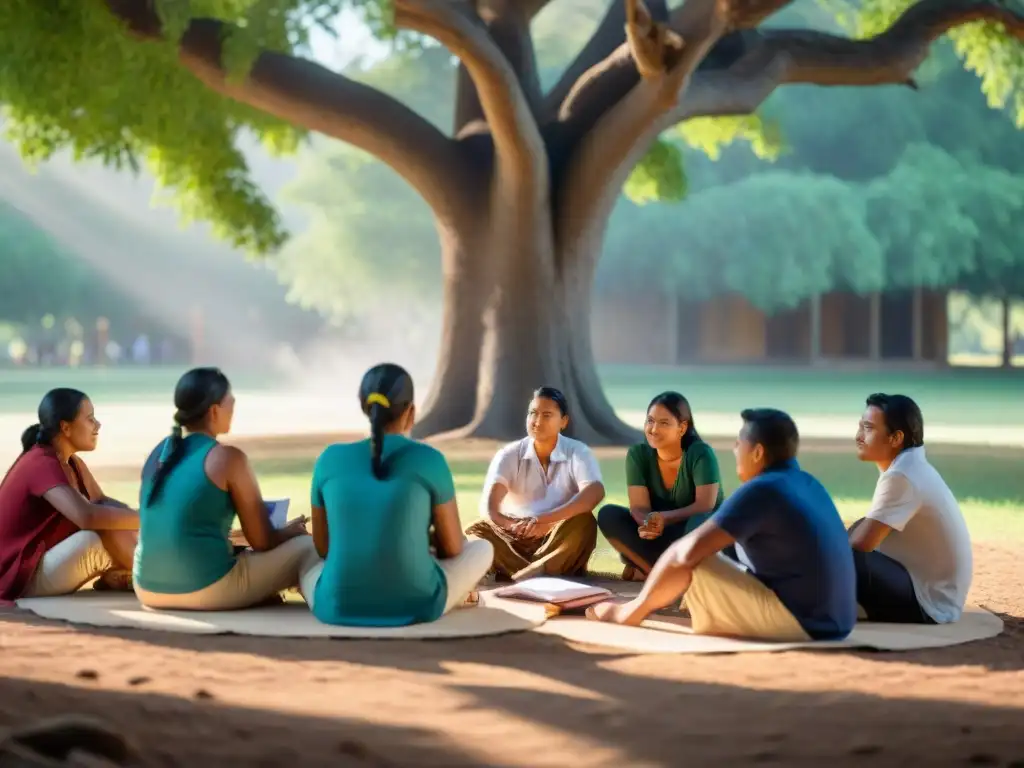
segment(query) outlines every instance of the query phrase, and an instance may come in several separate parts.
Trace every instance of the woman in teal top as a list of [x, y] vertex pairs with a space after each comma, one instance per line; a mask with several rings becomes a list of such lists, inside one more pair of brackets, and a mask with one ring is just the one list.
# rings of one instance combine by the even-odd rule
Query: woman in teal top
[[415, 416], [413, 384], [408, 372], [394, 364], [382, 364], [367, 372], [360, 387], [360, 404], [370, 423], [370, 438], [355, 443], [330, 445], [315, 462], [311, 494], [313, 537], [317, 551], [324, 560], [302, 574], [302, 591], [314, 615], [325, 624], [388, 627], [434, 621], [451, 609], [463, 604], [493, 564], [493, 548], [488, 541], [466, 539], [462, 531], [452, 475], [443, 455], [433, 447], [409, 439]]
[[[154, 608], [196, 610], [227, 610], [245, 608], [268, 600], [287, 588], [297, 586], [302, 563], [316, 560], [315, 550], [302, 518], [277, 531], [272, 527], [254, 474], [245, 454], [236, 447], [221, 445], [216, 438], [230, 430], [235, 400], [226, 377], [216, 368], [200, 368], [187, 372], [177, 383], [174, 398], [176, 409], [173, 433], [155, 448], [144, 466], [140, 502], [140, 531], [133, 572], [136, 595], [144, 605]], [[250, 548], [236, 555], [229, 536], [236, 514]]]
[[646, 442], [635, 445], [628, 450], [626, 460], [626, 476], [629, 508], [608, 504], [598, 512], [598, 526], [610, 543], [620, 553], [625, 564], [623, 578], [628, 580], [643, 579], [669, 545], [700, 525], [721, 505], [724, 499], [718, 462], [713, 449], [701, 439], [694, 426], [691, 408], [686, 398], [677, 392], [665, 392], [654, 398], [648, 406], [645, 427]]

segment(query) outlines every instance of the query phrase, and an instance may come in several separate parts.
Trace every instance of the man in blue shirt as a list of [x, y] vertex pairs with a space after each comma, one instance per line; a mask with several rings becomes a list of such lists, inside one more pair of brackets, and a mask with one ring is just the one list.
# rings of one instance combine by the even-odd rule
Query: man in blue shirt
[[[694, 632], [777, 641], [834, 640], [845, 638], [854, 626], [857, 615], [854, 566], [845, 528], [828, 491], [812, 476], [801, 470], [796, 460], [799, 438], [795, 422], [785, 413], [772, 409], [750, 409], [742, 412], [743, 424], [734, 448], [741, 486], [709, 520], [671, 546], [658, 560], [638, 597], [624, 604], [602, 603], [587, 610], [590, 619], [637, 626], [651, 614], [670, 605], [684, 593]], [[736, 560], [719, 553], [735, 544]]]

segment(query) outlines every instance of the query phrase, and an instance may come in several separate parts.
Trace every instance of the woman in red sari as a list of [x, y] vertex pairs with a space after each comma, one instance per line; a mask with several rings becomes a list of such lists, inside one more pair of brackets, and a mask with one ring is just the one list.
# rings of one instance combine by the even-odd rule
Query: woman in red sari
[[38, 408], [39, 423], [28, 428], [22, 436], [23, 452], [0, 483], [0, 600], [68, 594], [100, 576], [99, 588], [131, 589], [130, 576], [138, 528], [138, 513], [120, 502], [106, 497], [83, 461], [75, 454], [96, 449], [99, 426], [91, 401], [80, 391], [62, 388], [48, 392]]

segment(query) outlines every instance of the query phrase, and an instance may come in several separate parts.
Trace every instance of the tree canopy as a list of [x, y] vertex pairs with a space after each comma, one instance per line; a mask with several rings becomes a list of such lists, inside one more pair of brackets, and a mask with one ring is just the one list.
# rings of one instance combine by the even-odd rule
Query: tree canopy
[[[556, 78], [542, 78], [533, 26], [548, 0], [52, 0], [10, 0], [0, 11], [0, 41], [6, 54], [0, 85], [7, 134], [29, 160], [42, 160], [64, 147], [114, 166], [150, 166], [188, 218], [208, 218], [221, 236], [256, 253], [274, 253], [286, 237], [275, 209], [252, 182], [236, 140], [251, 132], [273, 151], [293, 150], [305, 132], [324, 134], [361, 150], [389, 165], [428, 205], [441, 237], [443, 308], [439, 369], [420, 426], [425, 433], [463, 429], [478, 437], [510, 437], [521, 429], [521, 405], [540, 380], [561, 387], [578, 404], [572, 427], [583, 440], [633, 440], [600, 390], [590, 341], [588, 300], [611, 210], [637, 164], [630, 190], [636, 199], [682, 198], [688, 183], [676, 141], [714, 151], [744, 137], [766, 158], [780, 151], [767, 100], [794, 86], [902, 86], [909, 96], [934, 41], [947, 34], [964, 65], [978, 74], [989, 103], [1024, 125], [1024, 15], [1019, 0], [873, 0], [833, 8], [840, 26], [814, 27], [791, 0], [688, 0], [671, 9], [665, 0], [616, 0], [606, 5], [590, 35]], [[457, 59], [452, 130], [443, 129], [391, 95], [310, 60], [311, 31], [334, 25], [344, 9], [352, 10], [399, 51], [439, 43]], [[741, 198], [802, 187], [780, 170], [779, 175], [730, 185]], [[867, 277], [841, 268], [840, 247], [831, 245], [826, 265], [816, 265], [808, 285], [836, 273], [845, 281]], [[842, 185], [818, 178], [818, 193], [859, 210]], [[809, 245], [803, 241], [788, 274], [809, 263]], [[743, 267], [723, 267], [724, 285], [736, 285]], [[781, 294], [762, 298], [766, 304], [794, 299]]]

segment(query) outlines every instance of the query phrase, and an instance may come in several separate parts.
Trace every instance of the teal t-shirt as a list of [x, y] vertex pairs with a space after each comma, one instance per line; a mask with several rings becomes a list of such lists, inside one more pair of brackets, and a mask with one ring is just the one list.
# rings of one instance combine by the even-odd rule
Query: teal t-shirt
[[317, 460], [313, 475], [311, 505], [325, 509], [328, 529], [328, 556], [315, 589], [313, 614], [326, 624], [387, 627], [434, 621], [442, 616], [447, 597], [447, 582], [428, 546], [433, 507], [450, 501], [455, 495], [453, 478], [444, 456], [434, 448], [394, 434], [384, 437], [383, 456], [386, 476], [379, 481], [372, 472], [369, 440], [329, 446]]
[[[647, 488], [650, 498], [652, 512], [665, 512], [687, 507], [695, 502], [696, 486], [719, 484], [718, 493], [713, 511], [722, 505], [724, 498], [719, 467], [714, 451], [708, 444], [698, 440], [686, 449], [672, 488], [666, 488], [658, 467], [657, 452], [647, 442], [636, 444], [628, 449], [626, 461], [626, 478], [628, 486], [643, 486]], [[687, 532], [694, 529], [711, 516], [710, 512], [690, 517], [685, 521]]]
[[228, 492], [215, 486], [206, 475], [205, 459], [218, 442], [207, 435], [191, 434], [184, 439], [184, 456], [167, 474], [158, 496], [152, 504], [146, 503], [163, 442], [154, 450], [145, 466], [140, 494], [140, 529], [133, 570], [134, 582], [145, 591], [161, 594], [185, 594], [200, 590], [217, 582], [231, 570], [236, 560], [228, 537], [236, 512]]

